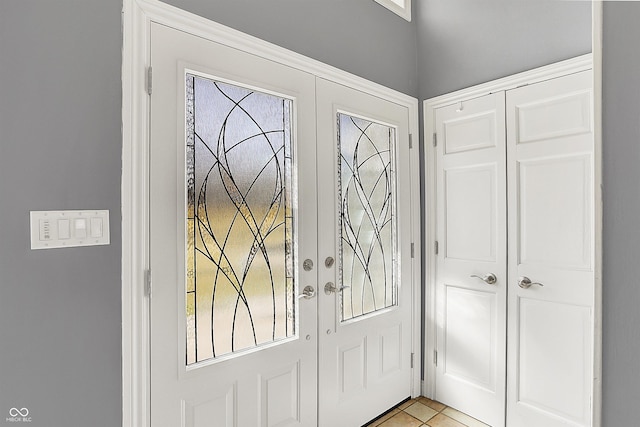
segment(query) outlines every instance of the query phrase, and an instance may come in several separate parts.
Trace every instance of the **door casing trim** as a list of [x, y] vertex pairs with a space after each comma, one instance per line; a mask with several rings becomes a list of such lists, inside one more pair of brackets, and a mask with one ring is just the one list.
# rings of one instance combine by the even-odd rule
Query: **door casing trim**
[[[404, 106], [408, 108], [410, 133], [418, 140], [418, 100], [407, 95], [267, 42], [156, 0], [124, 0], [122, 13], [123, 31], [122, 88], [122, 125], [123, 139], [121, 196], [122, 222], [122, 275], [121, 279], [122, 315], [122, 427], [150, 426], [150, 396], [149, 299], [145, 290], [145, 279], [149, 265], [149, 163], [149, 127], [150, 99], [147, 93], [147, 70], [150, 63], [150, 25], [155, 22], [289, 66]], [[420, 241], [416, 240], [412, 263], [412, 351], [416, 360], [421, 360], [421, 254]], [[420, 236], [420, 159], [417, 142], [412, 149], [416, 152], [411, 158], [411, 227], [413, 236]], [[417, 363], [413, 369], [411, 392], [413, 398], [421, 393], [420, 369]]]
[[423, 118], [425, 139], [423, 200], [425, 204], [424, 211], [423, 261], [425, 285], [424, 289], [425, 311], [423, 328], [425, 332], [424, 357], [424, 375], [422, 395], [432, 398], [435, 394], [435, 359], [437, 326], [435, 319], [436, 307], [435, 294], [436, 290], [435, 279], [436, 255], [435, 251], [436, 231], [436, 151], [431, 141], [432, 136], [435, 132], [435, 109], [500, 91], [507, 90], [587, 70], [593, 70], [594, 116], [594, 195], [595, 260], [594, 320], [592, 399], [592, 427], [601, 427], [601, 422], [602, 320], [602, 190], [601, 87], [601, 72], [602, 55], [601, 51], [602, 1], [594, 1], [593, 6], [593, 53], [584, 55], [443, 95], [423, 101]]

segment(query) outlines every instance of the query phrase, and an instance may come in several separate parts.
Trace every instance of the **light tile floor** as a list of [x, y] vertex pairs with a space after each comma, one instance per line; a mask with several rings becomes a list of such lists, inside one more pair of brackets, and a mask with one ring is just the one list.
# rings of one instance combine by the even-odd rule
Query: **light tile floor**
[[491, 427], [463, 413], [443, 404], [424, 397], [420, 397], [405, 402], [366, 425], [365, 427]]

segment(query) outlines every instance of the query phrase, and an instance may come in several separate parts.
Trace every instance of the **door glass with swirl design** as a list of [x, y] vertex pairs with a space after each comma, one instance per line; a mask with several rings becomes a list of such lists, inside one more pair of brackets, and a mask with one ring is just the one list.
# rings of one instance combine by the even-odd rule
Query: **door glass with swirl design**
[[339, 277], [342, 287], [340, 303], [341, 320], [346, 321], [373, 313], [397, 305], [397, 285], [396, 202], [395, 155], [396, 131], [395, 127], [343, 113], [337, 113], [338, 141], [338, 171], [339, 265]]
[[187, 194], [186, 267], [187, 365], [251, 349], [296, 336], [296, 307], [294, 275], [295, 249], [294, 226], [295, 193], [292, 180], [292, 100], [264, 92], [186, 73], [186, 184]]

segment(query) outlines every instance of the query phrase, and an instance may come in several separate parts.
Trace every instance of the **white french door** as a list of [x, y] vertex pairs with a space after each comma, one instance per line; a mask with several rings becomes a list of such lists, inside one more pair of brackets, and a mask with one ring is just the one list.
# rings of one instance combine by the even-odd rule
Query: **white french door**
[[412, 331], [411, 186], [408, 108], [326, 80], [317, 79], [319, 212], [319, 363], [319, 427], [360, 426], [411, 395], [412, 353]]
[[317, 362], [317, 299], [297, 298], [307, 284], [316, 285], [315, 271], [302, 269], [303, 259], [316, 260], [315, 102], [314, 76], [162, 25], [151, 24], [151, 61], [155, 86], [151, 98], [150, 173], [150, 259], [154, 290], [151, 297], [151, 426], [217, 427], [294, 426], [312, 427], [316, 424]]
[[436, 265], [437, 333], [436, 399], [475, 417], [494, 427], [504, 426], [505, 388], [506, 312], [507, 275], [506, 220], [506, 161], [504, 115], [504, 93], [500, 92], [438, 109], [436, 113], [437, 149], [437, 231], [439, 246]]
[[150, 269], [153, 275], [153, 292], [150, 300], [151, 426], [219, 427], [358, 426], [411, 395], [412, 349], [411, 172], [409, 166], [408, 108], [318, 78], [314, 75], [165, 26], [151, 23], [151, 57], [153, 76], [150, 133]]

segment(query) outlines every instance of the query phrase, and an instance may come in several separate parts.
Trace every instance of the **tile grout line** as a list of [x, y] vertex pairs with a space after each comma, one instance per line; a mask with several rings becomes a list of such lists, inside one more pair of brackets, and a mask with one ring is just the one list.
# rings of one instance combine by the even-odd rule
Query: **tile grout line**
[[[457, 418], [452, 417], [444, 413], [447, 409], [465, 414], [451, 407], [434, 400], [421, 396], [414, 399], [408, 399], [382, 414], [377, 418], [371, 421], [366, 427], [377, 427], [381, 426], [397, 416], [398, 414], [403, 413], [420, 423], [421, 423], [419, 427], [431, 427], [427, 424], [437, 416], [441, 415], [464, 427], [469, 427], [469, 425]], [[423, 421], [405, 410], [413, 406], [418, 403], [425, 406], [435, 412], [428, 420]], [[440, 410], [435, 409], [440, 406]], [[425, 403], [423, 399], [429, 402]], [[430, 403], [434, 404], [433, 406], [429, 404]]]
[[[444, 406], [439, 410], [436, 409], [420, 401], [423, 396], [420, 397], [415, 399], [408, 400], [392, 409], [397, 409], [402, 412], [422, 423], [419, 427], [423, 427], [424, 426], [429, 427], [427, 423], [440, 414], [457, 422], [463, 426], [468, 427], [468, 425], [458, 420], [454, 419], [443, 413], [447, 408], [455, 409], [445, 405], [440, 404]], [[432, 417], [425, 421], [420, 420], [405, 410], [406, 409], [418, 403], [420, 403], [428, 407], [436, 412]], [[402, 406], [411, 401], [414, 402], [408, 405], [403, 408], [399, 408]], [[431, 399], [428, 399], [433, 402], [440, 403]], [[390, 417], [390, 419], [394, 417]], [[383, 421], [386, 422], [387, 420]]]

